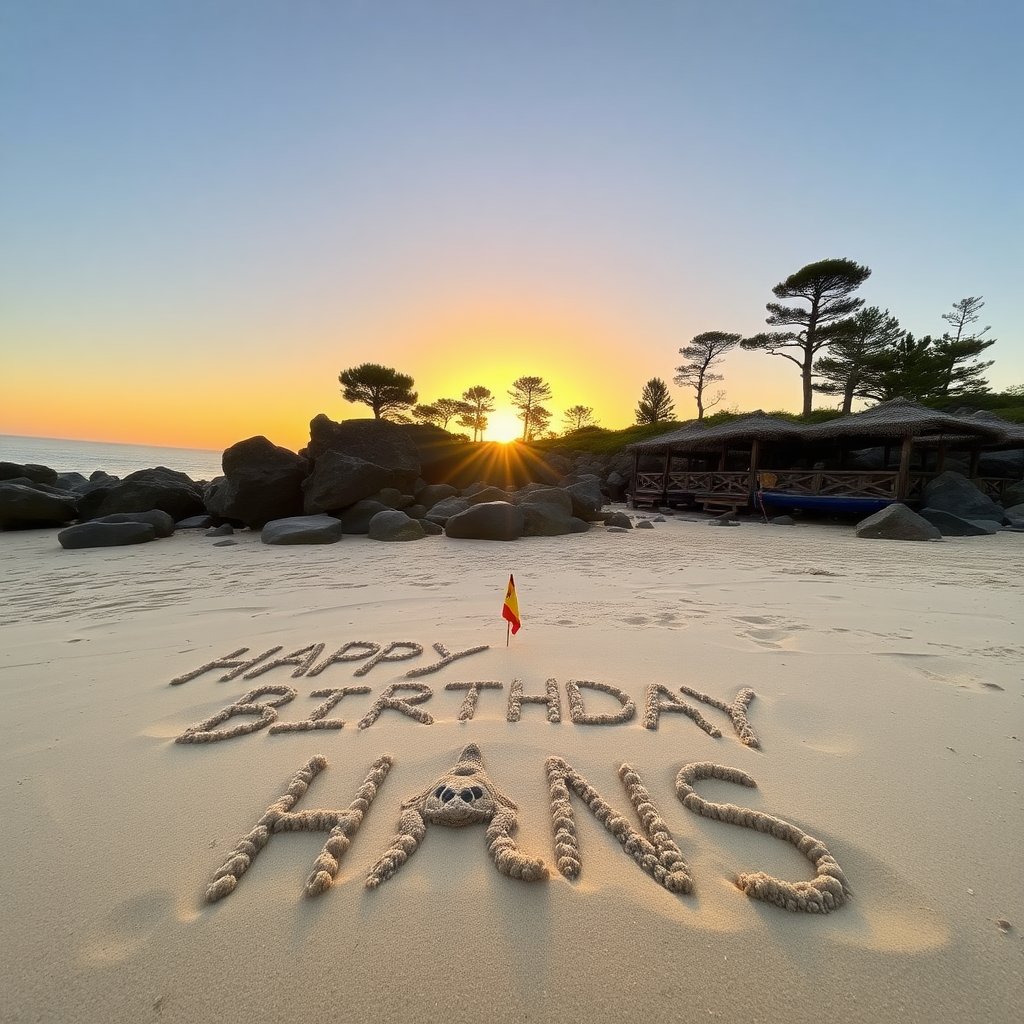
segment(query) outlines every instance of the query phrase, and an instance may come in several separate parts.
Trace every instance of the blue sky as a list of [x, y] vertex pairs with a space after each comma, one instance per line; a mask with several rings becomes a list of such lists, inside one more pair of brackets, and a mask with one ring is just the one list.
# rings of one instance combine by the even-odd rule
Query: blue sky
[[[829, 2], [526, 0], [335, 0], [120, 0], [0, 2], [0, 432], [219, 447], [258, 432], [297, 448], [318, 411], [338, 419], [367, 412], [340, 401], [338, 371], [369, 360], [412, 373], [424, 401], [484, 383], [502, 400], [514, 377], [535, 373], [553, 382], [555, 418], [573, 404], [592, 405], [602, 425], [626, 426], [649, 377], [671, 380], [681, 346], [702, 330], [758, 331], [774, 284], [810, 261], [843, 256], [873, 268], [860, 294], [918, 334], [942, 332], [941, 314], [966, 295], [984, 295], [995, 387], [1024, 383], [1023, 6], [1020, 2]], [[764, 354], [735, 352], [723, 364], [726, 407], [800, 409], [799, 376], [790, 363]], [[692, 395], [672, 386], [679, 416], [694, 415]]]

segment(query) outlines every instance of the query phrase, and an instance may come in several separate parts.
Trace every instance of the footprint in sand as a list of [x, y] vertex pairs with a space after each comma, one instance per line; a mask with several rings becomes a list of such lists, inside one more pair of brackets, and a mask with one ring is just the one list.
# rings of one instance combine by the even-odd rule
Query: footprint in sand
[[174, 915], [174, 904], [171, 894], [163, 890], [154, 890], [127, 900], [116, 906], [90, 928], [83, 947], [83, 955], [90, 961], [111, 964], [122, 962], [146, 944], [155, 933]]

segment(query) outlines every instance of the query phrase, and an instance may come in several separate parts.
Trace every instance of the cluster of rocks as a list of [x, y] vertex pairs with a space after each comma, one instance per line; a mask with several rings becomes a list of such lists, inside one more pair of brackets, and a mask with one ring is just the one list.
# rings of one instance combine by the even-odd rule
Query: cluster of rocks
[[628, 482], [626, 467], [591, 455], [557, 450], [542, 458], [530, 449], [491, 445], [469, 446], [436, 429], [402, 427], [385, 421], [351, 420], [337, 423], [320, 414], [311, 423], [309, 445], [298, 453], [279, 447], [260, 435], [237, 443], [223, 453], [224, 475], [207, 484], [163, 467], [133, 473], [121, 480], [104, 474], [57, 473], [46, 467], [0, 463], [0, 530], [71, 525], [57, 536], [65, 548], [138, 543], [169, 535], [175, 528], [206, 527], [212, 535], [244, 528], [260, 532], [264, 543], [333, 543], [346, 534], [362, 534], [381, 541], [414, 540], [442, 532], [453, 538], [502, 540], [583, 532], [609, 516], [601, 511], [607, 499], [621, 499]]
[[1005, 488], [999, 505], [961, 474], [947, 470], [929, 482], [924, 488], [920, 509], [916, 512], [901, 503], [892, 504], [857, 524], [855, 531], [857, 536], [874, 539], [937, 540], [947, 536], [988, 536], [1006, 529], [1024, 533], [1024, 481], [1019, 481]]

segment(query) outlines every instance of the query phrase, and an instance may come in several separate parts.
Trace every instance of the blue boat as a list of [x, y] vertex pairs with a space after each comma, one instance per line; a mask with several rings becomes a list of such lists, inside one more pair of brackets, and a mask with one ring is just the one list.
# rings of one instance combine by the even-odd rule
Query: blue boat
[[769, 507], [838, 514], [870, 515], [899, 500], [895, 498], [863, 497], [836, 495], [813, 495], [782, 491], [763, 490], [755, 492], [755, 506], [761, 508]]

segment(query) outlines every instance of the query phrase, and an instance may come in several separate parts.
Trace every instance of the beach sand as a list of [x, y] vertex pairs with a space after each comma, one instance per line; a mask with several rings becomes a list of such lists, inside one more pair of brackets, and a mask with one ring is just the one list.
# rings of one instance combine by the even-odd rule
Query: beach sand
[[[271, 547], [245, 532], [224, 548], [193, 532], [133, 548], [62, 551], [52, 530], [4, 534], [0, 671], [3, 844], [0, 1020], [69, 1022], [313, 1020], [459, 1022], [706, 1020], [737, 1022], [1017, 1021], [1024, 993], [1024, 583], [1021, 535], [917, 543], [857, 540], [848, 527], [743, 525], [729, 530], [673, 519], [650, 530], [492, 543], [437, 538], [387, 545], [354, 536], [328, 547]], [[503, 876], [488, 855], [487, 823], [456, 829], [428, 823], [419, 848], [374, 890], [364, 884], [371, 866], [392, 846], [404, 801], [436, 790], [469, 744], [479, 745], [487, 782], [518, 807], [514, 840], [523, 859], [543, 859], [551, 876], [532, 882]], [[852, 896], [828, 915], [792, 912], [741, 893], [736, 876], [759, 872], [794, 883], [812, 881], [816, 869], [790, 842], [692, 812], [676, 796], [678, 770], [699, 761], [743, 770], [758, 787], [711, 779], [693, 783], [699, 797], [768, 813], [821, 841], [844, 873]], [[559, 874], [546, 761], [557, 757], [638, 833], [644, 829], [618, 773], [628, 763], [683, 858], [693, 892], [670, 891], [638, 865], [574, 792], [570, 797], [578, 840], [578, 879]], [[369, 771], [386, 754], [392, 759], [328, 889], [312, 898], [303, 891], [328, 832], [276, 831], [224, 898], [206, 902], [218, 871], [305, 765], [326, 763], [292, 811], [348, 809]], [[313, 691], [358, 686], [325, 714], [345, 727], [245, 734], [212, 743], [174, 740], [263, 685], [297, 692], [276, 710], [278, 724], [306, 720], [324, 699]], [[617, 725], [576, 724], [570, 717], [568, 681], [605, 683], [632, 699], [635, 717]], [[250, 659], [274, 647], [293, 660], [247, 680], [224, 667], [170, 683], [244, 647]], [[661, 684], [722, 732], [714, 738], [685, 714], [663, 711], [655, 729], [643, 727], [648, 686]], [[430, 697], [406, 709], [431, 715], [431, 725], [388, 707], [366, 729], [358, 726], [392, 684], [429, 686]], [[760, 746], [744, 745], [726, 712], [679, 691], [682, 685], [727, 704], [750, 687], [749, 722]], [[546, 706], [524, 702], [517, 723], [506, 719], [515, 680], [527, 696], [558, 690], [562, 720], [551, 723]], [[507, 647], [501, 607], [509, 572], [515, 573], [523, 627]], [[580, 688], [587, 715], [620, 712], [615, 694]], [[445, 686], [500, 682], [480, 691], [472, 720], [457, 720], [468, 691]], [[346, 646], [355, 659], [293, 677]], [[453, 653], [490, 646], [409, 678], [439, 661], [434, 643]], [[220, 728], [257, 722], [257, 716], [234, 714]]]

